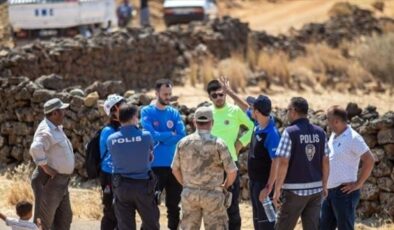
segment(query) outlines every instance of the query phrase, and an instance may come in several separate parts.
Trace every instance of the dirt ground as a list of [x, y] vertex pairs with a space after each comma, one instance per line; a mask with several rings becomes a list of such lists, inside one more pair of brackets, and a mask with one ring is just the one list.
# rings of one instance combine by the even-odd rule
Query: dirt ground
[[[101, 214], [100, 193], [97, 187], [94, 187], [89, 189], [71, 188], [70, 192], [74, 216], [73, 219], [72, 230], [99, 230]], [[4, 178], [4, 176], [0, 177], [0, 212], [12, 217], [16, 217], [13, 205], [9, 203], [22, 198], [21, 194], [25, 194], [26, 199], [32, 199], [31, 189], [26, 174], [23, 181], [20, 177], [17, 181]], [[242, 229], [247, 230], [253, 229], [251, 205], [247, 202], [242, 202], [240, 205], [242, 220]], [[359, 220], [356, 229], [361, 230], [380, 229], [385, 230], [394, 229], [394, 225], [381, 224], [379, 220], [365, 220], [361, 223]], [[161, 228], [166, 230], [166, 209], [163, 204], [160, 207], [160, 214], [161, 212], [160, 220]], [[0, 223], [0, 230], [4, 230], [8, 229], [1, 220]], [[300, 222], [295, 229], [300, 230], [302, 229]], [[137, 223], [139, 226], [141, 222], [137, 215]], [[89, 185], [81, 185], [85, 187]]]
[[[329, 106], [334, 105], [346, 106], [350, 102], [357, 103], [362, 109], [369, 105], [376, 106], [381, 114], [394, 109], [394, 97], [389, 92], [385, 93], [371, 93], [367, 95], [363, 92], [349, 93], [345, 93], [334, 91], [323, 90], [322, 92], [315, 90], [308, 90], [301, 92], [286, 89], [279, 87], [273, 87], [273, 89], [266, 92], [261, 91], [258, 87], [248, 87], [244, 93], [238, 94], [245, 99], [248, 96], [255, 96], [262, 94], [269, 96], [272, 101], [273, 107], [286, 108], [291, 97], [298, 96], [302, 96], [308, 100], [312, 109], [317, 110], [326, 110]], [[173, 91], [173, 96], [179, 96], [178, 102], [189, 107], [195, 107], [200, 103], [209, 100], [209, 99], [202, 85], [200, 84], [195, 87], [189, 86], [179, 87], [175, 87]], [[155, 91], [150, 91], [149, 94], [153, 96]], [[233, 100], [229, 99], [230, 103]]]

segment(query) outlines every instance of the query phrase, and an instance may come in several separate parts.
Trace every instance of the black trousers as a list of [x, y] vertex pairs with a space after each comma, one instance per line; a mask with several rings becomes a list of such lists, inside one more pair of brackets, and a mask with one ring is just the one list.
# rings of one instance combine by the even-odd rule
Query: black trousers
[[111, 179], [112, 175], [108, 173], [101, 171], [100, 174], [100, 178], [99, 176], [101, 187], [103, 192], [102, 203], [104, 207], [103, 210], [103, 216], [101, 220], [101, 230], [112, 230], [116, 229], [117, 223], [113, 203], [113, 189]]
[[166, 193], [166, 198], [165, 203], [167, 208], [168, 228], [171, 230], [176, 230], [178, 227], [180, 219], [180, 209], [179, 204], [181, 199], [182, 185], [178, 183], [178, 182], [172, 173], [172, 169], [169, 167], [156, 167], [152, 168], [153, 172], [157, 176], [158, 182], [157, 190], [162, 191], [165, 189]]
[[136, 226], [135, 215], [137, 211], [141, 218], [143, 225], [143, 229], [154, 230], [160, 229], [159, 220], [159, 211], [154, 196], [154, 187], [156, 183], [151, 183], [150, 180], [139, 180], [122, 178], [115, 175], [113, 178], [115, 201], [115, 213], [117, 218], [119, 230], [136, 230]]
[[[240, 230], [241, 228], [241, 219], [239, 205], [240, 185], [240, 176], [239, 171], [238, 171], [236, 179], [233, 184], [229, 189], [229, 190], [232, 194], [232, 201], [231, 205], [227, 210], [227, 212], [229, 220], [229, 230]], [[236, 161], [237, 167], [239, 167], [239, 165]]]

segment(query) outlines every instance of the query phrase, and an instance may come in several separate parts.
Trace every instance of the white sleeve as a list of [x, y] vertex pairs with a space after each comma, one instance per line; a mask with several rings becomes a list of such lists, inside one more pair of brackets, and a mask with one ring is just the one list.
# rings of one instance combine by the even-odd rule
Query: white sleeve
[[357, 135], [353, 138], [352, 145], [352, 151], [356, 156], [360, 156], [369, 151], [369, 147], [368, 146], [365, 142], [361, 135]]
[[7, 226], [13, 226], [17, 224], [18, 222], [16, 219], [7, 217], [6, 218], [5, 222]]

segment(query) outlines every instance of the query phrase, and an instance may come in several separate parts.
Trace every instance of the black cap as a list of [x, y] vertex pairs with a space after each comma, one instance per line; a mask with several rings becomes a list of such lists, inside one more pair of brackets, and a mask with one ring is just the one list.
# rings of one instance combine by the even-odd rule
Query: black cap
[[256, 98], [250, 97], [247, 98], [247, 102], [251, 104], [253, 107], [255, 109], [265, 116], [269, 116], [271, 112], [272, 108], [271, 101], [268, 96], [260, 95]]

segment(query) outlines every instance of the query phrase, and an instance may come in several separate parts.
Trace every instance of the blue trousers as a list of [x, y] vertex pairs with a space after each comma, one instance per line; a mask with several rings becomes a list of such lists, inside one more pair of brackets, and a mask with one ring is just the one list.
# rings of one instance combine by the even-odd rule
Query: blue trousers
[[360, 198], [360, 191], [356, 190], [349, 194], [343, 193], [341, 190], [342, 186], [331, 189], [329, 189], [327, 198], [323, 202], [321, 211], [320, 222], [320, 230], [333, 230], [337, 228], [340, 230], [350, 230], [354, 229], [356, 208]]

